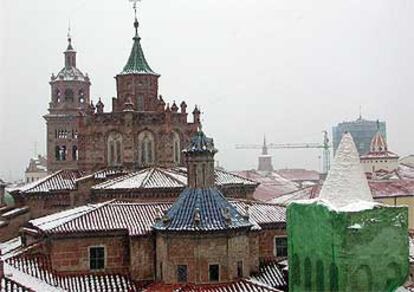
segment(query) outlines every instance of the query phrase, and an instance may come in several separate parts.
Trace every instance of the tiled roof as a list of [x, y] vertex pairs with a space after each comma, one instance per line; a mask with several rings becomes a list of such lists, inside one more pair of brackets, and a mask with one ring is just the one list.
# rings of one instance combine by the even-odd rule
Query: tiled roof
[[319, 181], [320, 177], [320, 176], [319, 172], [314, 170], [300, 169], [289, 169], [285, 168], [287, 169], [278, 169], [273, 172], [291, 181]]
[[[55, 287], [54, 291], [108, 291], [140, 291], [140, 287], [127, 276], [120, 274], [95, 274], [63, 275], [55, 273], [51, 268], [50, 257], [42, 255], [27, 256], [24, 255], [11, 258], [6, 261], [7, 265], [21, 273], [27, 277], [32, 277], [40, 282], [44, 285], [48, 285]], [[30, 287], [32, 287], [37, 283], [33, 283]], [[46, 291], [44, 290], [40, 290], [36, 289], [36, 291]]]
[[92, 176], [96, 179], [106, 179], [115, 176], [124, 175], [128, 174], [128, 171], [126, 169], [122, 168], [107, 168], [95, 172]]
[[[369, 180], [368, 182], [372, 195], [374, 199], [378, 199], [390, 197], [401, 197], [414, 196], [414, 180], [394, 179], [390, 180]], [[284, 205], [285, 206], [292, 201], [299, 200], [313, 199], [319, 196], [320, 189], [321, 185], [314, 185], [316, 186], [309, 187], [293, 192], [284, 195], [273, 199], [268, 202], [276, 204]]]
[[[187, 186], [187, 172], [185, 168], [159, 168], [156, 167], [152, 168], [147, 168], [118, 178], [112, 179], [92, 187], [93, 190], [122, 190], [155, 189], [168, 188], [170, 189], [175, 188], [181, 190]], [[216, 185], [220, 186], [235, 185], [257, 186], [257, 183], [251, 180], [230, 173], [219, 169], [215, 169], [215, 175]]]
[[286, 288], [287, 286], [287, 282], [284, 276], [276, 262], [269, 262], [271, 263], [264, 264], [260, 266], [260, 269], [258, 274], [250, 278], [252, 279], [273, 287], [278, 288]]
[[253, 227], [247, 218], [232, 205], [216, 187], [211, 188], [201, 188], [203, 189], [186, 188], [163, 217], [163, 218], [154, 224], [154, 229], [158, 230], [177, 231], [211, 231], [231, 229]]
[[141, 45], [140, 41], [140, 37], [136, 35], [133, 39], [134, 41], [132, 49], [126, 65], [124, 66], [123, 70], [120, 74], [144, 74], [159, 75], [153, 71], [148, 64], [145, 58]]
[[255, 181], [260, 184], [256, 189], [253, 195], [255, 199], [265, 201], [269, 200], [276, 197], [299, 189], [298, 184], [295, 183], [283, 177], [275, 172], [269, 173], [271, 174], [265, 173], [267, 174], [254, 170], [248, 170], [244, 171], [239, 171], [234, 173], [249, 180]]
[[77, 170], [60, 170], [37, 181], [25, 185], [12, 190], [10, 192], [14, 192], [18, 191], [24, 194], [47, 193], [57, 191], [63, 191], [67, 190], [70, 191], [75, 189], [76, 185], [75, 180], [82, 176], [82, 172]]
[[273, 288], [265, 284], [253, 280], [242, 279], [231, 282], [220, 284], [212, 284], [196, 285], [192, 284], [182, 285], [168, 285], [160, 283], [156, 283], [150, 286], [143, 291], [150, 292], [161, 292], [165, 291], [182, 292], [199, 292], [203, 291], [208, 292], [259, 292], [282, 291], [275, 288]]
[[314, 198], [318, 197], [320, 190], [321, 185], [317, 185], [309, 187], [292, 192], [286, 194], [267, 201], [274, 204], [278, 204], [283, 206], [287, 206], [290, 202], [298, 200], [305, 200]]
[[243, 214], [246, 210], [246, 207], [248, 207], [249, 217], [249, 221], [260, 225], [278, 223], [286, 223], [286, 210], [284, 207], [276, 205], [271, 203], [267, 203], [256, 201], [244, 201], [238, 200], [240, 201], [231, 201], [232, 205], [236, 207], [239, 212]]
[[[130, 236], [134, 236], [145, 235], [151, 232], [154, 223], [158, 214], [158, 210], [162, 213], [168, 210], [172, 205], [172, 203], [130, 203], [115, 201], [109, 201], [105, 203], [84, 206], [42, 217], [28, 222], [32, 227], [46, 233], [53, 234], [75, 233], [82, 232], [103, 232], [121, 230], [127, 231]], [[286, 219], [285, 208], [272, 204], [259, 202], [233, 201], [230, 203], [241, 213], [245, 212], [247, 204], [249, 207], [249, 221], [255, 225], [259, 225], [273, 223], [285, 223]]]
[[0, 291], [3, 292], [22, 292], [35, 291], [33, 290], [29, 289], [22, 285], [18, 283], [13, 280], [6, 277], [2, 277], [4, 278], [0, 278]]

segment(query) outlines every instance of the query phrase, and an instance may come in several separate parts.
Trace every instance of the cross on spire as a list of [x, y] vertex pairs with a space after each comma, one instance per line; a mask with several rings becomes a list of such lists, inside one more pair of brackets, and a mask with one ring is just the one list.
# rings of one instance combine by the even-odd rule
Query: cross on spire
[[135, 34], [135, 38], [139, 38], [138, 33], [138, 29], [139, 23], [137, 19], [137, 2], [139, 2], [142, 0], [128, 0], [133, 3], [134, 15], [135, 18], [134, 22]]

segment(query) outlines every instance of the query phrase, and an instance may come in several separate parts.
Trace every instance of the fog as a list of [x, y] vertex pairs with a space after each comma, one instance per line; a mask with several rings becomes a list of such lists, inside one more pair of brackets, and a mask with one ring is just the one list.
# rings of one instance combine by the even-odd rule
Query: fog
[[[138, 4], [139, 29], [145, 56], [153, 70], [160, 74], [160, 92], [167, 102], [186, 100], [191, 111], [195, 104], [201, 105], [203, 130], [214, 139], [219, 152], [216, 158], [228, 170], [256, 168], [258, 150], [235, 150], [234, 145], [240, 143], [261, 144], [264, 133], [270, 143], [322, 142], [322, 130], [330, 130], [338, 122], [357, 119], [361, 106], [363, 118], [386, 120], [389, 148], [402, 156], [413, 153], [414, 139], [411, 128], [414, 122], [414, 106], [412, 94], [414, 90], [414, 2], [407, 0], [278, 0], [202, 0], [145, 0]], [[21, 179], [29, 159], [36, 151], [45, 154], [45, 122], [42, 116], [46, 114], [50, 97], [49, 81], [51, 73], [57, 73], [63, 66], [63, 52], [66, 47], [66, 37], [69, 20], [71, 24], [73, 44], [78, 53], [77, 67], [89, 74], [92, 83], [91, 96], [95, 102], [100, 96], [109, 111], [111, 97], [116, 95], [114, 76], [121, 71], [126, 62], [132, 45], [133, 29], [133, 11], [128, 0], [72, 0], [68, 1], [44, 0], [0, 0], [0, 177], [7, 179]], [[273, 163], [276, 168], [286, 167], [320, 169], [320, 150], [273, 150]]]

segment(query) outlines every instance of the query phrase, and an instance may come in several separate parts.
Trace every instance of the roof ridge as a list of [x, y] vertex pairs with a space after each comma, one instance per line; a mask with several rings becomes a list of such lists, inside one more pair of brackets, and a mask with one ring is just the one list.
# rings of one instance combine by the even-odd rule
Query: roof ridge
[[140, 185], [138, 186], [140, 187], [144, 187], [147, 183], [149, 179], [149, 177], [156, 171], [154, 170], [158, 168], [156, 167], [152, 167], [150, 168], [143, 169], [148, 171], [148, 172], [145, 177], [142, 181]]
[[57, 176], [57, 175], [62, 173], [65, 170], [61, 169], [47, 176], [36, 181], [35, 182], [24, 185], [20, 188], [16, 188], [16, 189], [9, 191], [12, 192], [17, 191], [26, 192], [42, 184], [48, 180], [52, 178]]
[[124, 179], [132, 177], [140, 173], [142, 170], [138, 171], [136, 171], [122, 175], [118, 177], [113, 178], [95, 185], [92, 187], [93, 189], [102, 187], [103, 186], [108, 187], [113, 185]]
[[[182, 182], [176, 178], [170, 173], [169, 173], [167, 169], [161, 169], [160, 167], [159, 171], [163, 173], [171, 179], [179, 183], [180, 184], [182, 184]], [[184, 184], [184, 186], [187, 186], [187, 184]], [[187, 178], [188, 180], [188, 177]]]
[[214, 171], [220, 172], [232, 175], [237, 177], [241, 179], [247, 180], [253, 183], [255, 183], [259, 185], [262, 183], [259, 182], [246, 177], [241, 176], [243, 175], [236, 174], [230, 171], [228, 171], [214, 167]]

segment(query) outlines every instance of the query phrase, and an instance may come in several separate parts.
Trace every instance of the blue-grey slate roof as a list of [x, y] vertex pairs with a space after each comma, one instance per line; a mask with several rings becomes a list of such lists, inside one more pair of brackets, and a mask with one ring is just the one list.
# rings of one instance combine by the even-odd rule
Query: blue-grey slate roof
[[[216, 187], [202, 189], [186, 188], [167, 212], [163, 219], [155, 223], [153, 227], [155, 230], [176, 231], [214, 231], [230, 229], [248, 228], [254, 225], [231, 204]], [[199, 222], [194, 221], [196, 209], [199, 209]], [[225, 218], [226, 208], [228, 211], [228, 219]], [[169, 220], [164, 220], [166, 217]]]
[[187, 147], [187, 148], [182, 151], [185, 153], [202, 153], [209, 152], [213, 154], [217, 152], [217, 149], [214, 147], [214, 143], [212, 138], [207, 137], [201, 129], [199, 129], [197, 133], [192, 137], [191, 142]]

